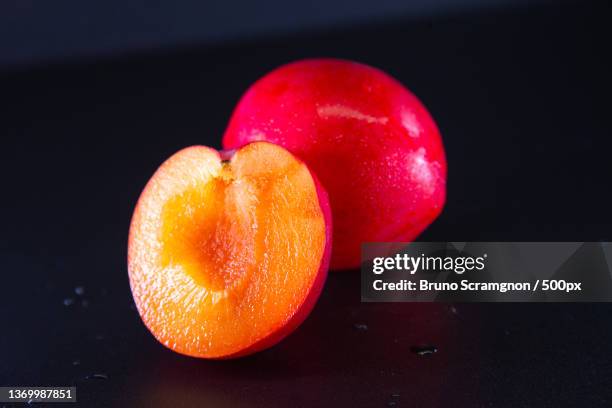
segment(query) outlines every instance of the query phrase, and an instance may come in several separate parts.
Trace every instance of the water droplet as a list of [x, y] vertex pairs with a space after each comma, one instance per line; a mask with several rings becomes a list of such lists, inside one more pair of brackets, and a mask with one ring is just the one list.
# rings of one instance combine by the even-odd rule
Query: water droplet
[[95, 373], [85, 377], [85, 379], [90, 380], [90, 379], [97, 380], [106, 380], [108, 379], [108, 375], [101, 373]]
[[458, 315], [458, 311], [456, 307], [454, 306], [450, 306], [450, 310], [452, 314], [457, 315]]
[[85, 293], [84, 287], [82, 286], [78, 286], [74, 288], [74, 291], [76, 295], [81, 296]]
[[352, 326], [357, 330], [363, 331], [367, 331], [368, 330], [368, 326], [366, 324], [360, 323], [356, 323]]
[[416, 354], [420, 356], [424, 356], [433, 354], [437, 352], [438, 350], [436, 346], [430, 345], [427, 345], [423, 346], [415, 346], [411, 347], [411, 351]]
[[74, 299], [70, 298], [66, 298], [63, 300], [63, 304], [66, 306], [70, 306], [74, 303]]

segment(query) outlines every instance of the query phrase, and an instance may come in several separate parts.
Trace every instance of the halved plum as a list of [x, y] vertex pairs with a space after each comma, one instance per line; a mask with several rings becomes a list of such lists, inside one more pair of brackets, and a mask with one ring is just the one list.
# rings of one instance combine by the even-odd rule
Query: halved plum
[[327, 274], [331, 247], [331, 218], [327, 195], [307, 166], [283, 148], [266, 142], [247, 144], [233, 153], [221, 153], [205, 146], [194, 146], [181, 150], [166, 161], [151, 178], [138, 201], [130, 227], [128, 250], [128, 266], [131, 289], [141, 318], [150, 331], [162, 344], [179, 353], [202, 358], [229, 358], [247, 355], [274, 345], [297, 327], [311, 311], [320, 293]]

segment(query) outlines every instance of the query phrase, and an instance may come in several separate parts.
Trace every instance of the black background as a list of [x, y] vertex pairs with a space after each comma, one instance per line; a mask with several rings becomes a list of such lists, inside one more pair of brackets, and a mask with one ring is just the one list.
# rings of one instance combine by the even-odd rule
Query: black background
[[302, 1], [280, 0], [174, 0], [170, 1], [122, 0], [89, 1], [75, 0], [3, 0], [0, 4], [0, 67], [16, 67], [48, 61], [69, 60], [73, 61], [131, 52], [144, 49], [170, 49], [182, 44], [210, 45], [251, 38], [300, 32], [305, 33], [318, 29], [345, 26], [375, 21], [384, 21], [390, 18], [415, 18], [453, 13], [468, 13], [474, 10], [508, 9], [546, 2], [551, 0], [433, 0], [314, 0]]
[[[164, 348], [147, 332], [133, 306], [126, 272], [126, 239], [132, 209], [143, 186], [159, 164], [178, 149], [195, 143], [219, 147], [224, 127], [239, 96], [258, 76], [283, 63], [303, 57], [330, 56], [360, 60], [388, 71], [415, 92], [432, 112], [443, 134], [449, 164], [448, 199], [444, 213], [421, 237], [431, 241], [504, 240], [590, 241], [611, 240], [610, 189], [612, 133], [610, 118], [610, 6], [603, 1], [544, 6], [525, 9], [392, 22], [253, 41], [219, 47], [197, 48], [90, 63], [57, 65], [3, 73], [0, 77], [1, 199], [1, 222], [0, 377], [0, 385], [77, 385], [80, 407], [221, 406], [445, 406], [510, 407], [608, 406], [612, 405], [611, 306], [605, 304], [360, 304], [358, 273], [332, 273], [315, 311], [294, 334], [270, 350], [237, 361], [213, 362], [183, 357]], [[435, 345], [439, 352], [422, 357], [410, 349], [419, 345]], [[81, 297], [73, 292], [78, 285], [85, 289]]]

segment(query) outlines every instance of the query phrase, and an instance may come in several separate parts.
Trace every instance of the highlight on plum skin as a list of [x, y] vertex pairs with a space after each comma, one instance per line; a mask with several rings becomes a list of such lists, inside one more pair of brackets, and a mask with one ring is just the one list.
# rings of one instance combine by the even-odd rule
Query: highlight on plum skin
[[268, 348], [292, 332], [308, 316], [321, 292], [328, 270], [331, 248], [331, 216], [327, 194], [306, 165], [283, 148], [269, 143], [250, 143], [232, 152], [218, 152], [205, 146], [194, 146], [181, 150], [163, 163], [147, 184], [136, 206], [130, 228], [128, 247], [128, 269], [131, 288], [138, 311], [145, 325], [162, 344], [177, 352], [196, 357], [220, 359], [240, 357]]
[[257, 81], [244, 94], [234, 112], [223, 139], [224, 148], [236, 148], [250, 142], [263, 140], [281, 145], [306, 162], [318, 176], [329, 193], [334, 222], [334, 247], [331, 264], [332, 269], [356, 268], [360, 262], [360, 245], [364, 242], [397, 241], [412, 241], [439, 216], [445, 203], [447, 166], [442, 140], [436, 124], [423, 104], [399, 82], [380, 70], [355, 62], [330, 59], [314, 59], [295, 62], [276, 69]]

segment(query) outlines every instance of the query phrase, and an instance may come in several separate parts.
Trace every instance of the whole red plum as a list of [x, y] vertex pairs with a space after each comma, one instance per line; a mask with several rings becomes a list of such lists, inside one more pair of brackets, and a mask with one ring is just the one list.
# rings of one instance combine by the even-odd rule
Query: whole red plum
[[243, 96], [235, 110], [223, 139], [223, 148], [232, 149], [254, 141], [266, 141], [281, 145], [305, 161], [316, 174], [329, 193], [334, 224], [331, 268], [348, 269], [360, 265], [360, 246], [362, 242], [412, 241], [439, 215], [445, 202], [447, 166], [442, 141], [436, 124], [422, 103], [398, 81], [376, 68], [350, 61], [330, 59], [310, 59], [291, 63], [276, 69], [257, 81]]

